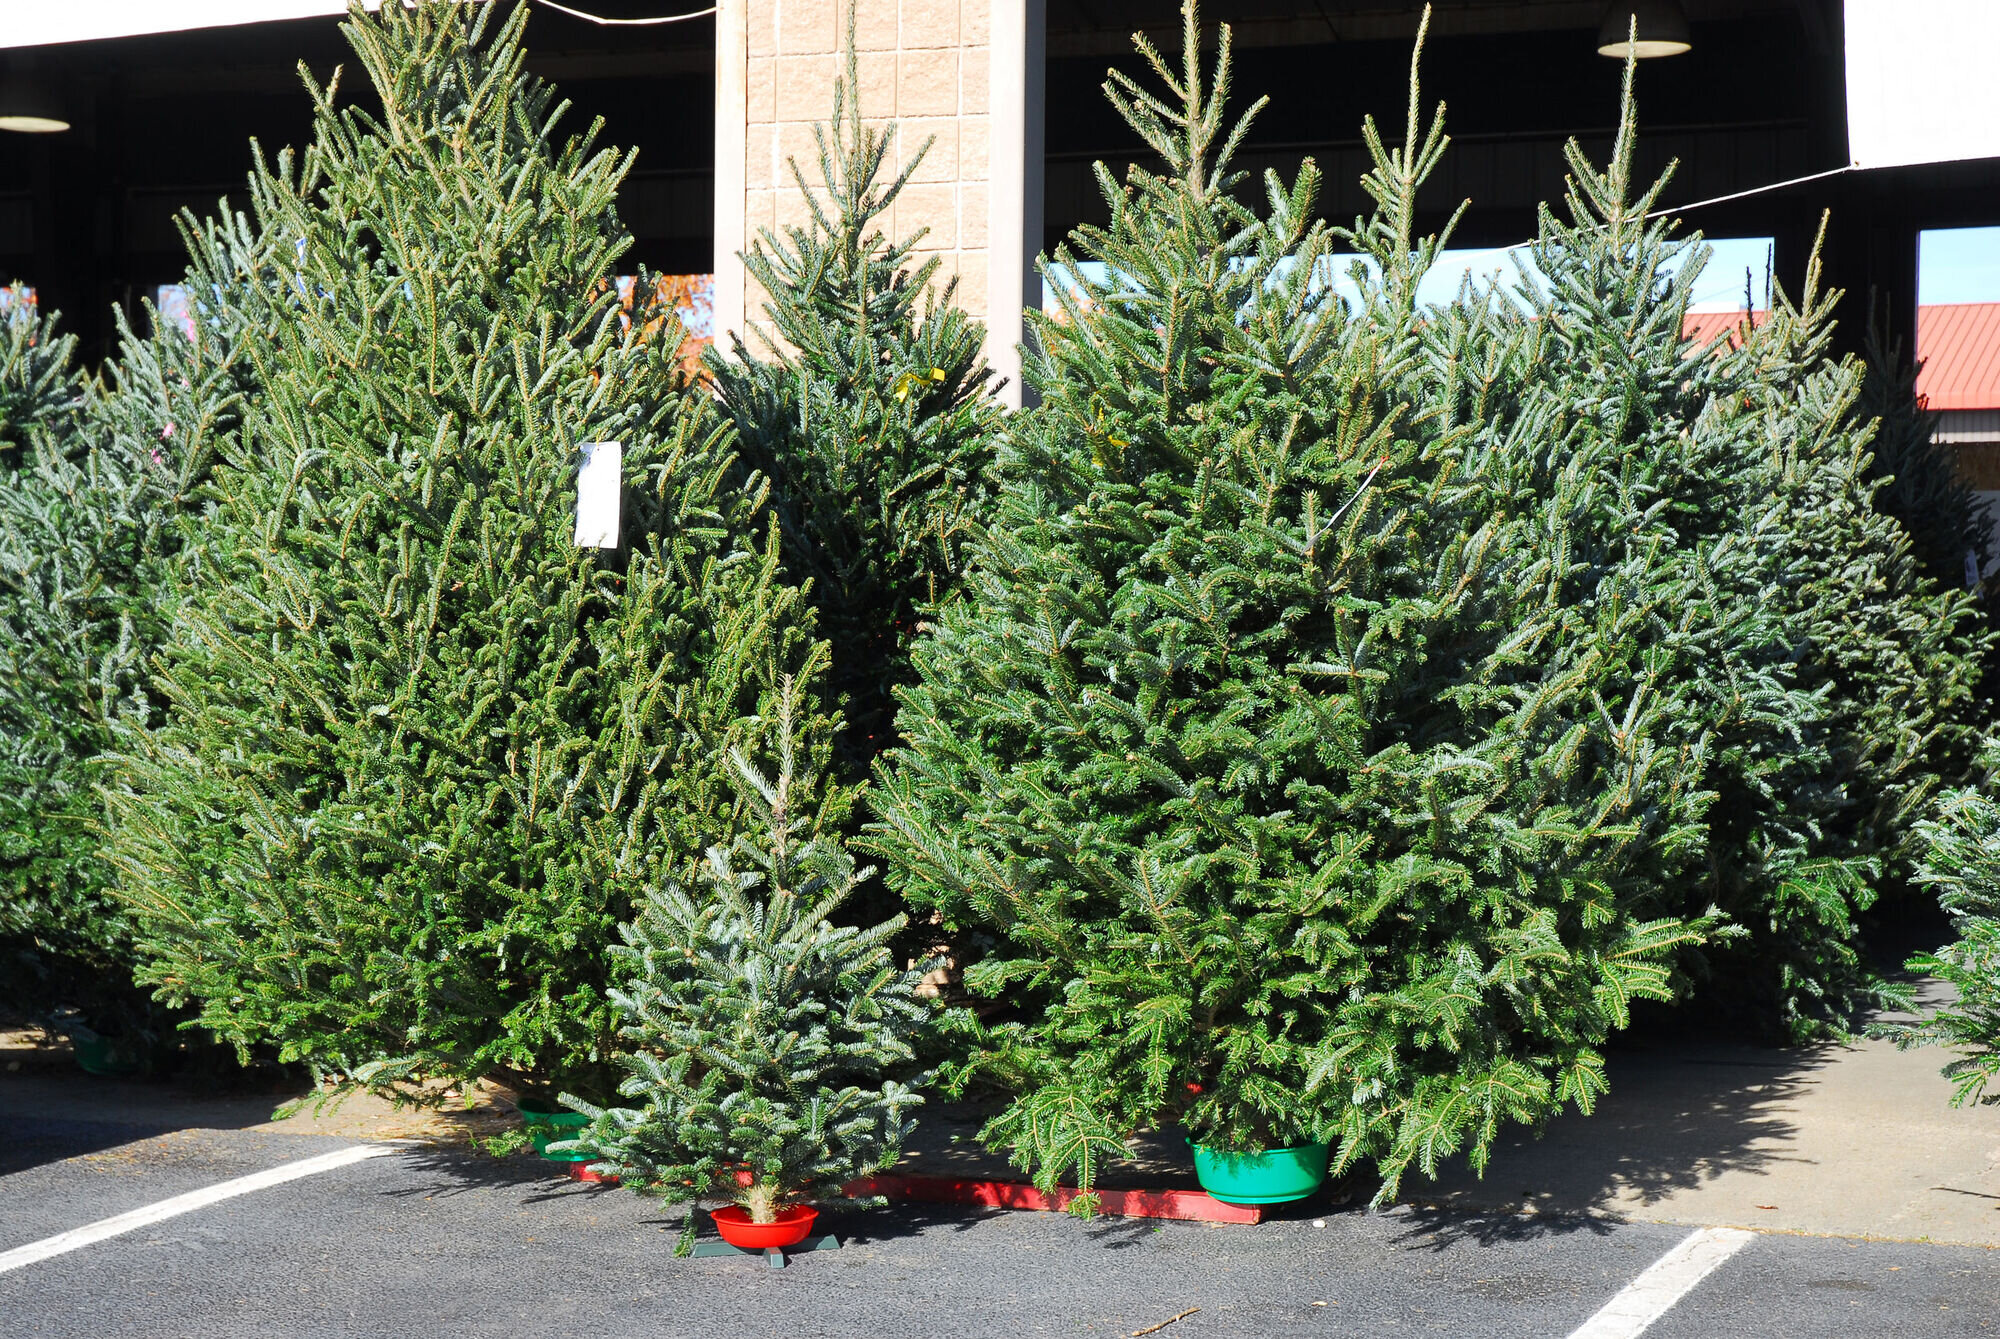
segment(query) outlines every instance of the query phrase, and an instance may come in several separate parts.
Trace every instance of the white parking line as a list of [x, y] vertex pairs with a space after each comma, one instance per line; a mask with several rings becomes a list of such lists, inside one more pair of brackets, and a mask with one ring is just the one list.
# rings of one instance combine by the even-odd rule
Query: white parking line
[[1568, 1339], [1634, 1339], [1664, 1314], [1703, 1279], [1755, 1237], [1755, 1233], [1741, 1229], [1705, 1228], [1695, 1231], [1655, 1262], [1573, 1333]]
[[0, 1274], [228, 1199], [397, 1151], [393, 1146], [375, 1144], [350, 1147], [219, 1183], [0, 1253]]

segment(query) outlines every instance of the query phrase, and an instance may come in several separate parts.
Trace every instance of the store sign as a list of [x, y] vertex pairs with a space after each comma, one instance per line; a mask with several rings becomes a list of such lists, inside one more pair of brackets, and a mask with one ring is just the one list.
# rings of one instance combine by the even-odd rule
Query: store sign
[[1845, 0], [1846, 73], [1850, 161], [1863, 168], [2000, 157], [2000, 79], [1994, 78], [1994, 61], [2000, 53], [2000, 0]]

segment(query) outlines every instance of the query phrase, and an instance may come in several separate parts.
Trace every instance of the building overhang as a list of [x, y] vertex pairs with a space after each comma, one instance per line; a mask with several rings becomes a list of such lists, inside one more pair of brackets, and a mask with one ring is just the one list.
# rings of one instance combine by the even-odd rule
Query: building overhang
[[[347, 0], [65, 0], [61, 3], [16, 6], [0, 26], [0, 47], [17, 48], [341, 15], [348, 11]], [[382, 0], [363, 0], [368, 9], [378, 9]]]

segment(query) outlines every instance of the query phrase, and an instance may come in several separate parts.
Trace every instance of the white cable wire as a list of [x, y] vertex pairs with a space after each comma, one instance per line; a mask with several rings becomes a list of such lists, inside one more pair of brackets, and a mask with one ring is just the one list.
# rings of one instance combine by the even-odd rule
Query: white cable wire
[[670, 24], [705, 17], [717, 13], [716, 5], [693, 12], [659, 17], [622, 19], [603, 17], [568, 7], [553, 0], [536, 0], [547, 7], [575, 18], [604, 26], [646, 26]]
[[[1682, 214], [1717, 204], [1729, 202], [1793, 186], [1862, 170], [1860, 164], [1849, 164], [1840, 167], [1690, 203], [1657, 209], [1643, 216], [1648, 220]], [[1533, 246], [1540, 238], [1532, 238], [1520, 242], [1498, 246], [1472, 249], [1465, 253], [1471, 255], [1507, 253]]]
[[1840, 167], [1692, 203], [1656, 210], [1646, 215], [1647, 220], [1682, 213], [1716, 204], [1729, 202], [1789, 187], [1860, 170], [1859, 164], [1848, 164]]

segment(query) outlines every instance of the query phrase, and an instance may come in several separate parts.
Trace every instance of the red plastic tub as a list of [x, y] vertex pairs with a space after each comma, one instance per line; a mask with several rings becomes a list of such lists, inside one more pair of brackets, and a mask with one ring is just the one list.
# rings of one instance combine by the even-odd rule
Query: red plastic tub
[[807, 1205], [796, 1205], [780, 1211], [774, 1223], [758, 1224], [751, 1222], [748, 1211], [736, 1205], [711, 1211], [711, 1217], [724, 1241], [741, 1249], [758, 1250], [775, 1247], [782, 1248], [798, 1244], [808, 1236], [818, 1211]]

